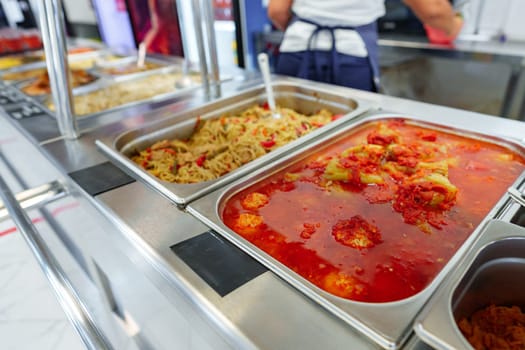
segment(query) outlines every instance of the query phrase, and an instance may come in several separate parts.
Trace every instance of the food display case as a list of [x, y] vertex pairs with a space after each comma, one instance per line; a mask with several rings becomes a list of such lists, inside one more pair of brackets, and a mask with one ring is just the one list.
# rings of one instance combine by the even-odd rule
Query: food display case
[[[306, 114], [327, 108], [340, 118], [215, 180], [196, 184], [177, 184], [158, 179], [130, 159], [135, 154], [163, 139], [186, 138], [207, 120], [217, 120], [255, 105], [263, 105], [266, 97], [261, 79], [222, 82], [222, 98], [208, 101], [197, 89], [170, 104], [144, 112], [135, 105], [113, 112], [117, 121], [99, 126], [95, 119], [87, 120], [84, 134], [78, 140], [52, 139], [41, 142], [41, 150], [64, 174], [68, 188], [90, 208], [91, 215], [103, 217], [120, 232], [112, 236], [118, 247], [110, 258], [93, 247], [82, 252], [96, 261], [99, 270], [110, 283], [110, 293], [141, 328], [141, 335], [155, 348], [171, 348], [175, 343], [190, 349], [195, 341], [180, 337], [180, 332], [153, 330], [145, 325], [151, 322], [148, 303], [138, 301], [158, 289], [164, 297], [157, 299], [164, 312], [153, 316], [162, 329], [188, 329], [202, 336], [203, 342], [212, 348], [340, 348], [350, 343], [357, 349], [397, 348], [402, 349], [424, 349], [434, 330], [426, 327], [427, 313], [421, 311], [466, 266], [465, 261], [494, 222], [504, 222], [514, 237], [524, 222], [519, 219], [522, 208], [507, 191], [509, 187], [520, 193], [523, 189], [524, 129], [523, 123], [333, 86], [274, 76], [273, 83], [278, 103]], [[222, 219], [226, 204], [239, 193], [307, 159], [319, 157], [320, 153], [372, 125], [383, 122], [423, 129], [415, 132], [425, 145], [435, 143], [438, 150], [466, 139], [463, 151], [472, 153], [468, 160], [446, 159], [450, 181], [457, 186], [459, 206], [451, 211], [461, 219], [461, 210], [476, 209], [477, 219], [459, 229], [457, 224], [434, 222], [429, 233], [414, 224], [404, 228], [405, 234], [428, 238], [438, 235], [455, 235], [452, 248], [442, 260], [425, 257], [425, 269], [434, 271], [414, 293], [387, 301], [368, 301], [347, 299], [321, 288], [297, 267], [288, 266], [263, 248], [258, 247], [232, 230]], [[375, 217], [370, 203], [370, 208], [352, 209], [371, 224], [378, 227], [384, 236], [375, 242], [378, 246], [391, 244], [383, 220], [401, 222], [405, 219], [400, 211], [390, 208], [394, 219]], [[144, 274], [150, 282], [134, 288], [134, 292], [113, 280], [119, 274]], [[36, 139], [42, 139], [41, 130], [32, 127], [29, 119], [12, 122]], [[476, 171], [503, 181], [493, 190], [475, 180]], [[327, 215], [339, 205], [317, 193], [313, 198]], [[482, 154], [496, 162], [514, 161], [513, 165], [505, 164], [506, 177], [495, 172], [499, 163], [482, 163]], [[281, 212], [293, 227], [297, 226], [291, 200]], [[122, 254], [133, 261], [132, 265], [118, 267], [111, 261]], [[478, 185], [487, 188], [486, 195], [471, 206]], [[361, 257], [375, 248], [356, 249], [342, 245]], [[398, 263], [406, 268], [419, 264], [417, 259]], [[498, 156], [487, 156], [480, 149], [504, 152]], [[77, 238], [79, 247], [88, 247], [87, 242]], [[435, 268], [429, 268], [428, 260], [438, 261]], [[443, 159], [436, 171], [444, 172]], [[454, 167], [460, 167], [463, 173], [455, 173]], [[354, 188], [350, 194], [359, 196]]]
[[[111, 348], [186, 349], [389, 349], [422, 350], [431, 346], [446, 349], [469, 347], [455, 323], [489, 302], [523, 305], [519, 292], [523, 283], [516, 283], [495, 299], [496, 292], [482, 281], [511, 284], [511, 277], [522, 272], [525, 175], [525, 123], [304, 80], [274, 75], [272, 84], [282, 116], [300, 123], [282, 124], [267, 111], [265, 88], [259, 76], [243, 71], [236, 72], [235, 79], [220, 80], [220, 97], [207, 94], [199, 76], [182, 65], [151, 59], [147, 71], [128, 72], [135, 58], [125, 57], [88, 68], [97, 80], [72, 90], [72, 99], [80, 126], [78, 138], [62, 134], [48, 96], [28, 96], [22, 92], [24, 82], [0, 85], [1, 122], [12, 124], [39, 151], [59, 175], [60, 200], [75, 201], [82, 210], [83, 224], [78, 224], [77, 217], [64, 217], [57, 237], [88, 278], [104, 312], [86, 302], [96, 329], [80, 333], [98, 337], [99, 330]], [[184, 165], [173, 162], [180, 152], [199, 172], [227, 149], [228, 153], [215, 164], [221, 169], [214, 177], [172, 181]], [[194, 135], [210, 125], [221, 133], [237, 130], [233, 138], [198, 146], [195, 154], [185, 155]], [[156, 167], [167, 160], [168, 177], [160, 177]], [[195, 79], [177, 91], [177, 83], [186, 74]], [[40, 108], [37, 114], [21, 113], [20, 105]], [[229, 161], [237, 154], [244, 155], [235, 168]], [[50, 201], [39, 203], [36, 197], [30, 206], [46, 208]], [[71, 314], [77, 330], [82, 330], [84, 317], [78, 320]], [[328, 111], [328, 121], [314, 119]], [[16, 197], [25, 203], [27, 192]], [[248, 130], [252, 121], [262, 124]], [[211, 132], [204, 139], [219, 138]]]
[[[223, 98], [208, 101], [197, 90], [159, 108], [144, 112], [133, 105], [114, 111], [117, 121], [88, 130], [76, 141], [55, 140], [43, 141], [41, 151], [63, 169], [69, 187], [93, 209], [94, 215], [101, 215], [123, 232], [116, 240], [139, 264], [133, 273], [145, 274], [164, 293], [169, 322], [158, 315], [167, 328], [173, 321], [170, 317], [205, 319], [195, 329], [227, 347], [284, 348], [290, 346], [337, 348], [350, 342], [363, 349], [385, 348], [414, 349], [425, 348], [424, 342], [440, 347], [436, 339], [444, 327], [437, 330], [429, 326], [435, 312], [430, 308], [442, 293], [453, 293], [448, 286], [486, 236], [486, 231], [497, 222], [511, 228], [512, 238], [524, 223], [519, 214], [524, 210], [514, 198], [523, 192], [525, 148], [522, 137], [523, 123], [290, 78], [275, 77], [273, 84], [278, 104], [308, 115], [325, 108], [338, 116], [334, 121], [214, 180], [190, 184], [171, 183], [157, 178], [130, 158], [159, 141], [187, 138], [208, 120], [220, 120], [255, 106], [264, 106], [267, 97], [260, 79], [223, 82]], [[363, 142], [378, 143], [392, 158], [396, 147], [387, 148], [390, 133], [367, 137], [365, 131], [382, 124], [415, 128], [411, 135], [419, 135], [419, 150], [433, 144], [438, 153], [454, 145], [469, 157], [450, 155], [445, 159], [434, 159], [435, 167], [418, 166], [447, 175], [457, 192], [457, 203], [441, 217], [434, 210], [430, 227], [424, 223], [407, 224], [408, 216], [385, 197], [380, 205], [364, 201], [361, 208], [349, 206], [344, 196], [349, 189], [352, 198], [361, 196], [362, 187], [328, 191], [344, 201], [338, 204], [317, 191], [311, 198], [293, 199], [279, 212], [298, 233], [321, 234], [324, 223], [329, 227], [344, 218], [337, 216], [337, 208], [363, 218], [360, 227], [376, 227], [382, 236], [368, 241], [389, 251], [400, 251], [404, 257], [422, 252], [396, 241], [412, 235], [428, 241], [412, 241], [415, 247], [428, 246], [423, 257], [406, 260], [394, 256], [392, 268], [400, 271], [396, 278], [383, 275], [385, 281], [426, 276], [413, 292], [383, 300], [346, 297], [336, 293], [279, 257], [246, 236], [240, 235], [225, 220], [224, 214], [229, 202], [254, 186], [279, 181], [275, 177], [297, 169], [303, 160], [323, 158], [322, 150], [356, 148], [355, 137]], [[137, 322], [147, 322], [140, 316], [148, 306], [133, 300], [125, 286], [113, 286], [111, 290]], [[330, 258], [342, 253], [316, 253], [304, 237], [292, 244], [298, 244], [295, 254], [307, 254], [312, 262], [322, 256], [320, 264], [332, 270]], [[175, 338], [169, 333], [159, 334], [145, 328], [143, 335], [158, 348], [168, 348]], [[109, 280], [117, 272], [110, 259], [103, 257], [94, 248], [83, 253], [93, 256], [102, 272], [112, 271]], [[373, 254], [374, 246], [354, 247], [340, 243], [340, 248], [361, 258]], [[366, 259], [350, 268], [357, 273], [351, 278], [364, 279], [367, 274]], [[29, 117], [23, 125], [11, 118], [13, 123], [40, 140], [39, 130], [30, 127]], [[446, 255], [437, 257], [429, 250], [435, 240], [445, 246]], [[299, 223], [301, 216], [293, 211], [298, 202], [314, 230]], [[315, 332], [306, 335], [298, 331], [313, 324], [323, 330], [324, 337]], [[274, 336], [270, 319], [280, 319], [276, 326], [284, 332]], [[494, 189], [480, 183], [476, 176], [499, 184]], [[462, 213], [471, 209], [478, 216], [467, 221]], [[476, 198], [478, 186], [485, 186], [484, 198]], [[180, 302], [188, 305], [183, 312], [171, 307]], [[101, 189], [92, 180], [98, 178], [109, 187]], [[324, 220], [308, 211], [329, 215]], [[382, 195], [368, 191], [362, 198]], [[425, 273], [411, 268], [424, 265]], [[368, 183], [367, 188], [380, 187], [378, 183]], [[54, 124], [54, 118], [47, 118], [44, 123]], [[335, 278], [335, 285], [347, 285]], [[501, 167], [505, 168], [507, 175], [501, 176]], [[284, 192], [293, 195], [294, 191], [289, 188]], [[297, 180], [296, 175], [290, 175], [289, 180]], [[319, 183], [317, 179], [303, 183]], [[272, 117], [263, 117], [269, 124]], [[335, 237], [328, 228], [328, 237]], [[395, 290], [393, 281], [389, 290]]]

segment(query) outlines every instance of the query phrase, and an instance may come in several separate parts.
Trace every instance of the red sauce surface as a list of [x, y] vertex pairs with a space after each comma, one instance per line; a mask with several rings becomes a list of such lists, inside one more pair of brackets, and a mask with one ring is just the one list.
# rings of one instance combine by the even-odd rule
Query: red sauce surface
[[[433, 279], [525, 168], [525, 160], [519, 154], [497, 145], [408, 124], [401, 119], [369, 123], [347, 134], [332, 145], [236, 194], [223, 205], [222, 220], [230, 228], [318, 287], [330, 293], [347, 299], [369, 302], [389, 302], [407, 298], [423, 290]], [[446, 178], [457, 190], [447, 192], [444, 187], [431, 182], [420, 182], [421, 176], [411, 171], [403, 173], [385, 171], [385, 163], [392, 162], [404, 169], [416, 169], [423, 158], [428, 164], [443, 161], [447, 164]], [[339, 160], [339, 166], [351, 172], [344, 180], [327, 180], [326, 172], [327, 164], [334, 159]], [[363, 155], [356, 151], [342, 156], [351, 147], [371, 144], [379, 151]], [[358, 173], [363, 174], [380, 174], [382, 183], [360, 183]], [[435, 170], [422, 170], [424, 177], [431, 173], [442, 172]]]

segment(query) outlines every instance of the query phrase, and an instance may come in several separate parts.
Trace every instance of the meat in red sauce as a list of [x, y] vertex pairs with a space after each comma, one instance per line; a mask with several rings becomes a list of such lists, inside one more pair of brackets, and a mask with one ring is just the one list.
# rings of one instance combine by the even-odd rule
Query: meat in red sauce
[[299, 162], [237, 193], [226, 203], [222, 212], [222, 220], [229, 227], [291, 269], [325, 291], [347, 299], [368, 302], [391, 302], [412, 296], [424, 289], [433, 279], [525, 168], [525, 161], [519, 154], [498, 145], [413, 125], [397, 120], [371, 122], [345, 135], [332, 144]]

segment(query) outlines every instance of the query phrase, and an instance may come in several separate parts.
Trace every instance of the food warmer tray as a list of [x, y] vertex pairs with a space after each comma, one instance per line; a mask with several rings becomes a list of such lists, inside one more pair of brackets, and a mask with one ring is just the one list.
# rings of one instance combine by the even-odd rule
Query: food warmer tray
[[[170, 73], [179, 70], [182, 63], [170, 62], [156, 58], [147, 57], [146, 61], [158, 65], [158, 67], [152, 69], [125, 74], [114, 75], [101, 71], [105, 68], [113, 68], [129, 64], [136, 61], [136, 57], [131, 56], [123, 57], [108, 61], [104, 61], [105, 57], [113, 54], [106, 52], [102, 55], [86, 57], [83, 59], [89, 59], [94, 57], [98, 60], [94, 62], [93, 67], [85, 69], [87, 73], [95, 77], [93, 81], [87, 84], [82, 85], [72, 89], [72, 93], [74, 96], [88, 93], [108, 86], [114, 82], [128, 81], [145, 77], [156, 74]], [[25, 79], [9, 81], [24, 94], [23, 89], [34, 81], [36, 78], [29, 78]], [[18, 70], [20, 72], [35, 69], [46, 68], [45, 63], [39, 62], [37, 66], [32, 66], [26, 65]], [[30, 97], [38, 99], [42, 104], [51, 95], [43, 94], [41, 95], [29, 95]], [[70, 61], [75, 63], [75, 60]]]
[[451, 125], [438, 125], [429, 118], [372, 111], [335, 130], [265, 166], [252, 173], [189, 204], [185, 209], [191, 214], [262, 263], [274, 272], [327, 310], [347, 323], [385, 349], [396, 349], [401, 347], [410, 335], [415, 317], [447, 274], [455, 267], [462, 256], [477, 237], [486, 222], [496, 217], [510, 197], [503, 192], [501, 198], [458, 249], [433, 280], [421, 292], [401, 301], [382, 303], [371, 303], [357, 302], [340, 298], [323, 291], [229, 228], [222, 221], [220, 215], [221, 204], [243, 189], [278, 172], [316, 152], [321, 146], [333, 144], [340, 135], [373, 120], [404, 119], [410, 123], [432, 129], [502, 145], [525, 156], [525, 147], [518, 142], [458, 129]]
[[178, 113], [172, 117], [128, 131], [116, 136], [96, 141], [97, 146], [117, 165], [136, 178], [146, 183], [175, 203], [182, 206], [193, 200], [226, 184], [234, 179], [249, 173], [272, 160], [285, 155], [300, 144], [308, 142], [324, 132], [338, 127], [353, 118], [365, 112], [371, 107], [371, 103], [361, 99], [355, 99], [350, 95], [335, 93], [323, 88], [312, 88], [293, 82], [273, 83], [274, 94], [278, 105], [295, 109], [307, 114], [315, 112], [322, 108], [328, 108], [335, 114], [344, 114], [344, 116], [326, 125], [239, 168], [217, 179], [205, 182], [192, 184], [179, 184], [163, 181], [151, 175], [129, 158], [135, 151], [145, 149], [159, 140], [176, 138], [183, 139], [190, 136], [199, 120], [217, 118], [227, 113], [235, 113], [246, 109], [256, 104], [266, 103], [265, 87], [261, 84], [244, 91], [235, 96], [221, 99], [207, 104], [195, 109]]
[[[40, 104], [47, 110], [49, 110], [45, 104], [48, 98], [49, 99], [51, 95], [47, 93], [40, 94], [36, 94], [32, 95], [25, 92], [24, 88], [32, 84], [37, 78], [27, 78], [29, 79], [20, 80], [15, 82], [11, 85], [21, 93], [28, 97], [36, 100]], [[98, 89], [102, 85], [108, 84], [107, 78], [94, 74], [87, 68], [86, 72], [93, 76], [94, 80], [89, 83], [72, 88], [72, 94], [76, 95], [83, 92], [87, 90], [91, 91]]]
[[127, 66], [132, 64], [136, 65], [137, 61], [137, 56], [128, 56], [106, 62], [97, 62], [94, 67], [88, 70], [88, 72], [97, 76], [117, 81], [124, 81], [131, 78], [145, 76], [141, 73], [155, 74], [162, 73], [168, 73], [178, 68], [182, 67], [184, 63], [184, 59], [176, 57], [172, 57], [169, 61], [165, 59], [149, 56], [145, 57], [145, 63], [155, 64], [157, 67], [146, 70], [131, 73], [113, 74], [104, 71], [105, 69], [116, 68], [123, 66]]
[[[76, 62], [85, 60], [94, 59], [93, 66], [84, 70], [95, 78], [92, 82], [73, 88], [72, 93], [74, 96], [89, 93], [108, 86], [119, 81], [125, 81], [143, 78], [155, 74], [169, 73], [178, 70], [177, 64], [180, 65], [183, 60], [174, 60], [170, 62], [156, 58], [147, 57], [147, 60], [160, 66], [154, 69], [117, 76], [103, 73], [99, 68], [114, 67], [136, 61], [136, 58], [132, 56], [122, 56], [107, 50], [71, 55], [69, 57], [70, 62]], [[22, 90], [29, 85], [37, 78], [26, 78], [17, 80], [5, 81], [9, 84], [12, 85], [22, 93], [36, 100], [44, 108], [48, 110], [46, 103], [50, 98], [51, 94], [29, 95]], [[22, 72], [37, 69], [46, 69], [46, 62], [42, 61], [17, 67], [3, 74], [9, 73]], [[112, 60], [107, 60], [107, 57], [117, 57]]]
[[[0, 74], [18, 67], [29, 64], [40, 63], [42, 60], [43, 54], [42, 50], [36, 50], [18, 54], [12, 54], [1, 57], [0, 61], [13, 60], [19, 60], [18, 63], [11, 65], [4, 66], [3, 68], [0, 68]], [[24, 58], [29, 59], [25, 62], [23, 62]]]
[[[146, 71], [122, 76], [117, 79], [102, 77], [93, 82], [73, 89], [73, 97], [87, 95], [96, 91], [114, 86], [121, 83], [137, 81], [148, 77], [154, 75], [170, 73], [176, 73], [180, 71], [180, 67], [169, 66], [161, 68], [162, 72], [154, 71]], [[80, 115], [76, 115], [77, 120], [86, 120], [95, 119], [99, 116], [127, 109], [144, 104], [160, 102], [168, 99], [190, 94], [201, 88], [201, 84], [195, 82], [195, 84], [182, 88], [173, 87], [173, 91], [156, 95], [152, 97], [145, 98], [126, 103], [97, 112]], [[51, 102], [51, 95], [32, 96], [42, 108], [53, 116], [55, 112], [48, 107]], [[200, 80], [200, 75], [191, 74], [196, 80]], [[220, 79], [224, 81], [231, 79], [228, 75]], [[16, 88], [22, 88], [21, 82]], [[182, 78], [183, 73], [180, 74]]]
[[[11, 71], [23, 66], [37, 64], [45, 64], [44, 55], [45, 54], [43, 49], [34, 50], [28, 51], [21, 53], [15, 53], [7, 55], [2, 57], [2, 59], [17, 58], [21, 58], [25, 57], [35, 59], [37, 59], [32, 61], [4, 68], [0, 68], [0, 75], [6, 72]], [[98, 43], [92, 42], [87, 42], [82, 45], [77, 45], [73, 43], [72, 46], [68, 45], [69, 49], [75, 49], [80, 47], [93, 49], [88, 51], [75, 53], [70, 53], [69, 58], [73, 60], [77, 59], [77, 55], [81, 59], [83, 58], [96, 56], [108, 51], [108, 49]]]
[[[31, 80], [35, 78], [32, 78], [16, 80], [3, 80], [3, 76], [6, 74], [24, 72], [36, 69], [46, 69], [46, 60], [41, 60], [43, 61], [39, 61], [21, 65], [3, 70], [1, 70], [0, 74], [0, 78], [7, 84], [16, 84], [27, 80]], [[88, 52], [68, 55], [69, 62], [77, 62], [85, 60], [94, 59], [99, 59], [103, 60], [104, 58], [115, 54], [108, 50], [95, 50]]]

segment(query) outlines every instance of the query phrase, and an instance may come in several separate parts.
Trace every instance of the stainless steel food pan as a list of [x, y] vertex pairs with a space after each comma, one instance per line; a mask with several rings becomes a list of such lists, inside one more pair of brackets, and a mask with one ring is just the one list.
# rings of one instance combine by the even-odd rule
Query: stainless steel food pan
[[345, 114], [345, 116], [301, 138], [267, 154], [215, 180], [193, 184], [180, 184], [165, 182], [151, 175], [129, 159], [136, 151], [145, 149], [156, 142], [165, 139], [185, 139], [191, 135], [198, 120], [203, 120], [217, 118], [225, 114], [230, 114], [242, 111], [256, 104], [260, 104], [266, 101], [264, 85], [259, 85], [235, 96], [221, 99], [198, 108], [180, 113], [170, 118], [154, 124], [147, 124], [137, 129], [126, 132], [111, 140], [97, 140], [97, 144], [104, 153], [112, 160], [134, 176], [150, 185], [175, 203], [183, 205], [243, 175], [251, 172], [270, 161], [287, 154], [295, 147], [302, 143], [308, 142], [323, 132], [339, 126], [350, 119], [366, 111], [370, 105], [365, 101], [354, 99], [350, 96], [334, 94], [327, 90], [301, 86], [296, 83], [275, 83], [273, 87], [277, 102], [280, 106], [288, 107], [307, 114], [313, 113], [322, 108], [327, 108], [336, 113]]
[[[73, 104], [76, 105], [76, 100], [81, 98], [85, 99], [84, 103], [88, 105], [100, 103], [104, 99], [111, 103], [119, 97], [117, 93], [119, 86], [124, 86], [123, 96], [129, 96], [129, 91], [139, 91], [145, 87], [133, 89], [133, 85], [152, 78], [160, 76], [165, 77], [166, 74], [172, 74], [177, 75], [179, 71], [173, 67], [164, 67], [162, 73], [146, 71], [120, 77], [118, 80], [102, 77], [92, 84], [88, 84], [74, 89], [73, 94]], [[173, 78], [173, 83], [170, 87], [170, 91], [135, 99], [103, 108], [97, 111], [83, 113], [79, 113], [79, 109], [75, 108], [77, 113], [76, 118], [84, 120], [92, 119], [103, 114], [111, 113], [122, 110], [145, 103], [153, 103], [180, 96], [193, 93], [201, 87], [200, 81], [200, 76], [192, 76], [195, 82], [194, 84], [183, 88], [177, 88], [175, 83], [178, 78]], [[54, 114], [49, 105], [52, 103], [51, 96], [47, 95], [42, 102], [47, 110]], [[115, 92], [115, 96], [110, 95]], [[180, 76], [182, 79], [182, 72]]]
[[[68, 55], [68, 59], [70, 63], [93, 59], [94, 60], [102, 60], [110, 55], [114, 55], [110, 51], [106, 50], [97, 50], [88, 52]], [[45, 60], [44, 60], [17, 66], [0, 71], [0, 79], [4, 79], [3, 77], [7, 74], [14, 73], [25, 72], [38, 69], [46, 69], [46, 64]], [[29, 79], [14, 79], [12, 80], [5, 81], [11, 84], [20, 82]], [[35, 78], [28, 78], [33, 79]]]
[[19, 61], [18, 64], [8, 65], [4, 68], [0, 68], [0, 74], [6, 71], [8, 71], [27, 64], [39, 63], [43, 58], [43, 53], [40, 49], [36, 51], [30, 51], [22, 54], [12, 54], [4, 56], [0, 59], [1, 61], [13, 59], [18, 59], [22, 60], [26, 57], [31, 59], [24, 62]]
[[420, 338], [430, 345], [438, 349], [468, 350], [472, 348], [457, 326], [457, 322], [463, 317], [467, 317], [475, 311], [493, 304], [498, 305], [516, 305], [525, 310], [525, 243], [525, 228], [506, 222], [495, 220], [488, 224], [467, 256], [462, 260], [461, 264], [440, 288], [429, 304], [417, 319], [415, 325], [415, 329]]
[[[75, 87], [72, 90], [73, 95], [81, 93], [85, 91], [92, 91], [98, 89], [101, 85], [108, 84], [108, 82], [105, 82], [104, 79], [97, 75], [91, 73], [90, 70], [85, 70], [94, 77], [93, 81], [89, 83]], [[48, 99], [49, 99], [51, 95], [47, 93], [40, 94], [36, 95], [32, 95], [28, 94], [24, 91], [24, 88], [32, 84], [35, 80], [35, 78], [32, 78], [23, 80], [16, 82], [12, 85], [22, 93], [32, 98], [36, 98], [41, 104]], [[47, 106], [44, 107], [47, 109]]]
[[106, 69], [123, 67], [132, 64], [136, 65], [137, 57], [133, 56], [128, 56], [115, 60], [99, 62], [89, 71], [95, 75], [118, 81], [126, 80], [124, 77], [143, 77], [145, 72], [152, 74], [169, 72], [175, 69], [182, 70], [182, 60], [177, 64], [175, 61], [171, 62], [157, 58], [147, 56], [145, 63], [151, 63], [156, 65], [157, 67], [138, 72], [118, 74], [113, 74], [105, 71]]
[[487, 124], [486, 135], [458, 129], [451, 125], [438, 125], [428, 118], [390, 114], [379, 114], [368, 113], [368, 115], [356, 118], [350, 123], [281, 158], [276, 162], [269, 164], [246, 176], [187, 205], [187, 211], [261, 262], [273, 271], [330, 312], [358, 330], [382, 347], [389, 349], [400, 348], [410, 334], [415, 317], [444, 278], [457, 264], [460, 258], [477, 237], [485, 222], [495, 217], [508, 198], [505, 192], [501, 193], [501, 198], [489, 212], [477, 227], [473, 227], [470, 235], [463, 243], [426, 288], [411, 297], [396, 302], [380, 303], [369, 303], [357, 302], [337, 297], [322, 290], [297, 274], [289, 268], [227, 227], [222, 221], [221, 216], [222, 205], [235, 194], [251, 185], [263, 180], [276, 173], [294, 165], [294, 164], [343, 138], [348, 131], [353, 131], [370, 121], [391, 118], [404, 118], [407, 122], [446, 132], [499, 144], [509, 148], [525, 157], [525, 149], [519, 143], [489, 136], [492, 127]]

